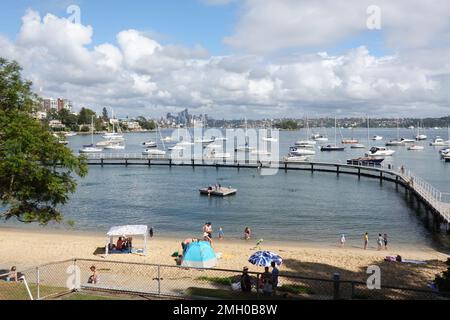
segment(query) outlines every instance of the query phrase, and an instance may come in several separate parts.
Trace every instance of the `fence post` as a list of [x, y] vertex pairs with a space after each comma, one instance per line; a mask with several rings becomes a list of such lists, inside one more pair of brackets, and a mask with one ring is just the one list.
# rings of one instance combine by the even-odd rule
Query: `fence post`
[[160, 270], [160, 265], [158, 264], [157, 270], [158, 286], [158, 295], [161, 295], [161, 285]]
[[338, 300], [340, 297], [339, 298], [340, 280], [340, 274], [338, 273], [334, 273], [333, 278], [334, 285], [333, 288], [333, 298], [334, 300]]
[[259, 291], [260, 275], [261, 274], [257, 273], [256, 288], [256, 297], [259, 298]]
[[37, 300], [40, 300], [40, 272], [39, 265], [36, 269], [37, 287]]
[[355, 284], [352, 280], [351, 285], [351, 299], [352, 301], [355, 297]]

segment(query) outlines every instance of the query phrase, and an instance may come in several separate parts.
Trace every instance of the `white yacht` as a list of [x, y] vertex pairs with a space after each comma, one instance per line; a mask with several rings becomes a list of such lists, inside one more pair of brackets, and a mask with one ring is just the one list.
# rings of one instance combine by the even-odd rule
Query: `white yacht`
[[215, 140], [211, 138], [212, 139], [206, 139], [198, 138], [193, 142], [198, 143], [206, 144], [213, 143]]
[[144, 142], [143, 145], [144, 147], [151, 148], [155, 148], [157, 147], [157, 143], [155, 141], [151, 140]]
[[352, 149], [364, 149], [367, 147], [363, 144], [357, 143], [358, 144], [354, 144], [349, 147]]
[[123, 150], [125, 149], [125, 145], [124, 145], [120, 143], [112, 143], [103, 147], [105, 148], [103, 149], [114, 150]]
[[296, 147], [292, 147], [289, 149], [289, 153], [292, 155], [297, 156], [301, 156], [314, 155], [317, 153], [313, 150], [312, 150], [301, 148]]
[[420, 151], [424, 150], [424, 147], [419, 145], [412, 145], [407, 148], [410, 151]]
[[299, 156], [289, 155], [285, 157], [282, 159], [286, 162], [306, 162], [310, 160], [311, 159], [307, 156]]
[[446, 141], [443, 139], [439, 137], [437, 137], [433, 140], [434, 141], [430, 143], [430, 146], [450, 146], [450, 141]]
[[65, 133], [65, 136], [68, 137], [72, 137], [77, 135], [77, 133], [75, 132], [69, 132]]
[[94, 116], [92, 116], [91, 119], [91, 144], [89, 145], [84, 145], [82, 149], [79, 150], [79, 153], [98, 153], [103, 151], [103, 149], [95, 146], [93, 141], [94, 129], [94, 120], [93, 122]]
[[384, 147], [372, 147], [365, 155], [369, 157], [384, 156], [391, 156], [396, 152], [393, 150], [391, 150]]
[[166, 152], [162, 150], [156, 149], [147, 149], [141, 153], [144, 155], [153, 156], [162, 156], [166, 155]]
[[416, 141], [412, 139], [402, 138], [401, 137], [400, 141], [405, 144], [409, 143], [413, 143]]
[[381, 136], [376, 135], [372, 137], [373, 142], [374, 141], [378, 141], [383, 140], [383, 137]]

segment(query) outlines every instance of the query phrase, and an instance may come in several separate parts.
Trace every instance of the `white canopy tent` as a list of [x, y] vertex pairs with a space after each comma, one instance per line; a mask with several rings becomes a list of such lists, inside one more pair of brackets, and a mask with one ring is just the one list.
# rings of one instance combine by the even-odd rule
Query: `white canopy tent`
[[109, 245], [113, 243], [113, 237], [118, 237], [143, 236], [144, 242], [143, 254], [147, 256], [147, 248], [148, 228], [146, 225], [127, 225], [123, 226], [117, 226], [111, 227], [107, 234], [107, 243], [105, 249], [106, 256], [109, 252]]

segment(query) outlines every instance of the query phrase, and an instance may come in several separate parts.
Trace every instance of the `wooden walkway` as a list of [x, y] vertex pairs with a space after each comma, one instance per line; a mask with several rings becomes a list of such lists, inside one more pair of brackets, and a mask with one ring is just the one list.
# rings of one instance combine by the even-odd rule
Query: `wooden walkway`
[[108, 166], [114, 165], [127, 166], [173, 166], [194, 167], [236, 168], [238, 169], [245, 168], [264, 169], [268, 168], [286, 171], [298, 170], [316, 172], [328, 172], [338, 174], [347, 174], [378, 179], [382, 182], [387, 181], [393, 182], [397, 185], [402, 185], [407, 190], [413, 193], [424, 204], [426, 209], [432, 211], [442, 222], [446, 223], [448, 228], [450, 221], [450, 203], [443, 201], [443, 193], [410, 171], [392, 168], [349, 165], [341, 163], [315, 162], [295, 162], [279, 161], [263, 162], [252, 160], [242, 161], [238, 161], [231, 159], [187, 158], [172, 158], [165, 156], [150, 156], [130, 153], [124, 154], [115, 153], [113, 154], [100, 153], [86, 155], [89, 165]]

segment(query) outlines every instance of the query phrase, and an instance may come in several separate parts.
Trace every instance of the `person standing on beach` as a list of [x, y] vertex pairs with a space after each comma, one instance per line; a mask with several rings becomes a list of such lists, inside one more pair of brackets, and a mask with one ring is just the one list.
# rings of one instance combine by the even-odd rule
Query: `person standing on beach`
[[206, 232], [211, 239], [213, 238], [212, 235], [212, 233], [213, 231], [211, 222], [208, 222], [206, 225]]
[[384, 233], [383, 237], [384, 247], [386, 251], [388, 248], [388, 237], [386, 233]]
[[384, 242], [384, 238], [382, 237], [381, 233], [380, 233], [377, 240], [378, 250], [379, 251], [381, 250]]
[[342, 248], [346, 245], [345, 244], [346, 240], [345, 235], [346, 234], [343, 234], [341, 235], [340, 244]]
[[249, 227], [246, 227], [244, 231], [244, 238], [245, 240], [249, 240], [251, 237], [251, 231]]
[[363, 237], [364, 241], [364, 250], [366, 250], [368, 246], [369, 237], [367, 232], [366, 232]]
[[224, 239], [224, 235], [223, 228], [221, 227], [219, 227], [218, 232], [218, 236], [219, 240], [223, 240]]
[[276, 266], [276, 264], [273, 260], [271, 263], [272, 271], [272, 293], [275, 297], [278, 284], [279, 270]]

